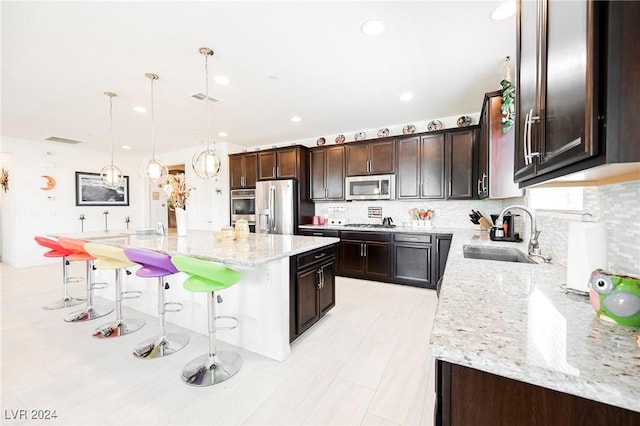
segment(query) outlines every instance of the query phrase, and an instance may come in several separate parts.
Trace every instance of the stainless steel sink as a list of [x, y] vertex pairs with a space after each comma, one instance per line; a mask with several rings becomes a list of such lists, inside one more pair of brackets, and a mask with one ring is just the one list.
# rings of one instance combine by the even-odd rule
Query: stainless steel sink
[[517, 248], [507, 247], [496, 247], [469, 245], [463, 245], [463, 254], [465, 258], [479, 259], [499, 261], [510, 262], [535, 264], [536, 262], [531, 259], [527, 254]]

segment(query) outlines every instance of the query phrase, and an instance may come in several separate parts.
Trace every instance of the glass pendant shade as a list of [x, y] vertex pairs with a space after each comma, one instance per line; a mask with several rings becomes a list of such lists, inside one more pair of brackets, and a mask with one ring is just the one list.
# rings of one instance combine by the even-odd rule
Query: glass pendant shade
[[168, 173], [167, 167], [161, 162], [155, 158], [154, 122], [154, 81], [158, 79], [158, 75], [150, 73], [146, 73], [145, 76], [151, 81], [151, 134], [152, 158], [143, 165], [139, 172], [140, 177], [148, 184], [155, 184], [162, 183], [167, 179]]
[[192, 159], [192, 166], [195, 172], [200, 178], [207, 179], [217, 176], [221, 168], [221, 161], [216, 152], [210, 149], [207, 149], [201, 152], [197, 152]]
[[106, 166], [102, 168], [101, 173], [101, 178], [105, 186], [111, 189], [114, 189], [123, 186], [124, 182], [123, 172], [115, 165], [111, 164]]
[[122, 171], [118, 167], [114, 165], [113, 158], [113, 119], [112, 108], [113, 104], [112, 99], [118, 95], [112, 92], [103, 92], [109, 99], [109, 109], [111, 144], [111, 164], [103, 167], [101, 171], [101, 178], [104, 186], [111, 189], [115, 189], [124, 185], [124, 177]]

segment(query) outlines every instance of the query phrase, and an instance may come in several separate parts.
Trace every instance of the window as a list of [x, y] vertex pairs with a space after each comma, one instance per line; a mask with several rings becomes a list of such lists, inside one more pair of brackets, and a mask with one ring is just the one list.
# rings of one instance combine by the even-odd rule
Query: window
[[532, 188], [528, 190], [529, 206], [537, 210], [543, 210], [566, 211], [574, 212], [583, 210], [583, 197], [584, 187], [552, 187], [550, 188]]

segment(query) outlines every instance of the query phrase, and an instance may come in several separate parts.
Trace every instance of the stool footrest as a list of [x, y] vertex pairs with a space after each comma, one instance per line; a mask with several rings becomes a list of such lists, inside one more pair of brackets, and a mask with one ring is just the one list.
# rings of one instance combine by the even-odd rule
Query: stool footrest
[[90, 288], [93, 290], [98, 290], [106, 288], [110, 285], [109, 284], [105, 282], [95, 282], [91, 284]]
[[84, 277], [76, 276], [72, 277], [68, 277], [67, 279], [67, 283], [76, 283], [84, 281]]
[[216, 326], [214, 331], [223, 330], [232, 330], [238, 327], [239, 322], [237, 318], [232, 316], [216, 316], [214, 319], [216, 324], [217, 324], [217, 321], [221, 319], [225, 320], [229, 320], [233, 321], [233, 325], [227, 326], [218, 327], [217, 325]]
[[[182, 310], [183, 310], [183, 304], [179, 302], [166, 302], [164, 305], [165, 309], [165, 312], [178, 312]], [[170, 306], [177, 306], [174, 308], [170, 308]]]
[[141, 291], [124, 291], [126, 292], [121, 292], [121, 298], [122, 300], [131, 299], [136, 299], [141, 297], [142, 293]]

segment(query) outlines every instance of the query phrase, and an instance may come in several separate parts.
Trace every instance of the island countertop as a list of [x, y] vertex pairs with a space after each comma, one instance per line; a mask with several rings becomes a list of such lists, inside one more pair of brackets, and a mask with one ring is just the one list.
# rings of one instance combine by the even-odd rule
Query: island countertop
[[463, 244], [518, 247], [526, 252], [526, 242], [518, 244], [492, 242], [485, 235], [480, 237], [471, 231], [457, 230], [453, 237], [430, 341], [430, 349], [433, 356], [441, 360], [634, 411], [640, 412], [640, 348], [637, 342], [640, 330], [602, 321], [595, 316], [587, 298], [566, 293], [560, 286], [566, 282], [566, 268], [552, 264], [526, 264], [463, 258]]
[[230, 265], [244, 266], [249, 267], [267, 263], [279, 259], [292, 256], [339, 242], [339, 238], [268, 234], [257, 234], [251, 233], [246, 240], [238, 240], [225, 242], [216, 240], [212, 231], [189, 230], [187, 236], [179, 237], [172, 231], [162, 235], [151, 234], [147, 235], [137, 235], [135, 231], [127, 230], [119, 231], [76, 233], [59, 233], [55, 236], [60, 236], [90, 240], [102, 241], [121, 246], [154, 250], [168, 254], [172, 256], [177, 255], [203, 259]]

